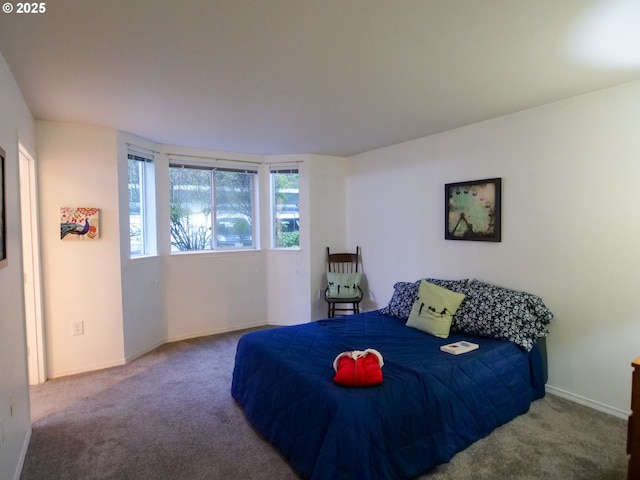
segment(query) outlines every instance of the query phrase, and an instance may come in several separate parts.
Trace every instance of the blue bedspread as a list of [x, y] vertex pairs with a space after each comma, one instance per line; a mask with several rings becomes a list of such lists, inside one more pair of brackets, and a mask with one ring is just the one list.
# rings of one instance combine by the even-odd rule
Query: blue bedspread
[[[528, 411], [531, 401], [544, 396], [544, 374], [538, 348], [526, 352], [511, 342], [465, 335], [453, 335], [444, 340], [408, 327], [402, 321], [375, 311], [294, 326], [269, 329], [245, 334], [238, 343], [232, 386], [232, 395], [256, 429], [274, 445], [305, 479], [390, 479], [415, 477], [450, 459], [453, 455], [515, 417]], [[333, 384], [333, 359], [342, 351], [374, 348], [384, 356], [383, 385], [358, 389]], [[439, 346], [463, 339], [478, 343], [480, 349], [458, 356], [440, 352]]]

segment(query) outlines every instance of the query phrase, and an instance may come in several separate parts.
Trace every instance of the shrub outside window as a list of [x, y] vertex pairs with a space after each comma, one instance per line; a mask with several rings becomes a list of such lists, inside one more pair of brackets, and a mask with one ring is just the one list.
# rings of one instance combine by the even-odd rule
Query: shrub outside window
[[277, 249], [282, 248], [299, 248], [300, 244], [299, 237], [299, 184], [298, 169], [282, 168], [272, 166], [270, 174], [271, 184], [271, 213], [272, 247]]

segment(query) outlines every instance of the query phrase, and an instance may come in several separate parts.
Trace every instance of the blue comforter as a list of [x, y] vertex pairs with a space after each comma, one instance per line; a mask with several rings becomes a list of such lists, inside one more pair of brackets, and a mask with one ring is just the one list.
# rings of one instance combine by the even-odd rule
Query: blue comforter
[[[475, 441], [487, 435], [497, 427], [528, 411], [531, 401], [544, 396], [544, 375], [539, 349], [526, 352], [511, 342], [465, 335], [453, 335], [444, 340], [408, 327], [402, 321], [375, 311], [294, 326], [269, 329], [245, 334], [238, 343], [231, 393], [255, 428], [274, 445], [305, 479], [387, 479], [415, 477], [444, 462]], [[383, 385], [366, 388], [343, 387], [333, 383], [332, 361], [341, 351], [377, 349], [384, 358]], [[481, 348], [465, 354], [451, 355], [440, 351], [439, 346], [459, 340], [468, 340], [479, 344]]]

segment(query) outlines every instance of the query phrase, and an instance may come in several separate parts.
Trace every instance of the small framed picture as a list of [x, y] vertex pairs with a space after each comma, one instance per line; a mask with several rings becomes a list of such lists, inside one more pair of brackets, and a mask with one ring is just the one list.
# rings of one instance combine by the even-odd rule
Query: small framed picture
[[461, 240], [501, 242], [501, 177], [481, 180], [445, 184], [445, 239], [454, 240]]
[[99, 218], [100, 212], [99, 208], [87, 207], [60, 207], [60, 237], [62, 241], [94, 240], [99, 238]]

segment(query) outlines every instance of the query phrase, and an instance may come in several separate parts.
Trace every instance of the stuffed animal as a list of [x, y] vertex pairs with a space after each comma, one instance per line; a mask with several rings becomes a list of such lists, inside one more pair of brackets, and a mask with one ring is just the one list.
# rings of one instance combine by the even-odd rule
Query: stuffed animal
[[342, 386], [361, 387], [375, 386], [381, 384], [383, 379], [381, 368], [384, 364], [382, 356], [377, 350], [370, 348], [363, 351], [355, 350], [340, 353], [334, 360], [333, 365], [335, 371], [334, 382]]

